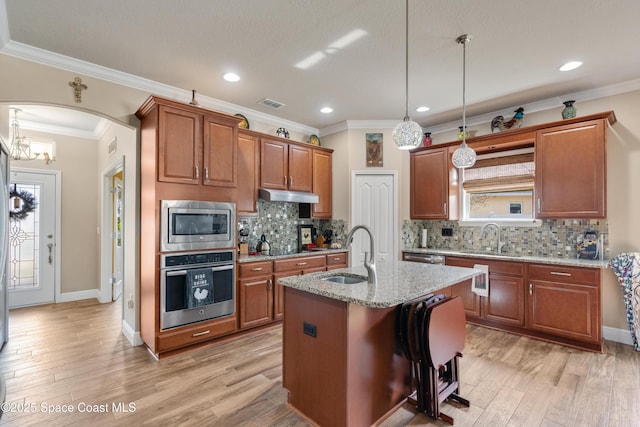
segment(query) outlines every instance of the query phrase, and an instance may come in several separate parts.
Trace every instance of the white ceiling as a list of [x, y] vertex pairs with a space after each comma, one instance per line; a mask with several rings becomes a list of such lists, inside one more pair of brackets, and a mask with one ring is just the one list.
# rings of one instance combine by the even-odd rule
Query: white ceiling
[[[185, 90], [196, 89], [199, 94], [238, 105], [239, 112], [260, 112], [322, 130], [347, 120], [402, 120], [405, 107], [405, 2], [401, 0], [182, 0], [0, 0], [5, 3], [10, 41], [53, 52]], [[638, 53], [640, 2], [636, 0], [409, 0], [409, 114], [425, 128], [460, 119], [462, 99], [462, 47], [455, 42], [456, 37], [467, 32], [474, 37], [467, 47], [467, 103], [469, 116], [498, 112], [510, 113], [513, 107], [557, 98], [558, 106], [573, 94], [640, 78], [640, 57]], [[336, 46], [336, 41], [355, 30], [361, 30], [365, 35], [345, 46]], [[572, 72], [561, 73], [557, 68], [568, 60], [581, 60], [585, 65]], [[287, 104], [278, 111], [256, 104], [265, 97]], [[295, 65], [314, 54], [324, 58], [304, 70]], [[230, 70], [242, 76], [239, 83], [228, 83], [220, 76]], [[327, 104], [335, 110], [326, 116], [318, 110]], [[425, 113], [414, 112], [418, 105], [427, 105], [432, 109]]]

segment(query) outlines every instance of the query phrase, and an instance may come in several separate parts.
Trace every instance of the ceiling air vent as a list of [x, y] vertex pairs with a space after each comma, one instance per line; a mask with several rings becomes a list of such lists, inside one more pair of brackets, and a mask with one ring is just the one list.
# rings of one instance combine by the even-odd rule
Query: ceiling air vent
[[272, 108], [277, 109], [282, 107], [286, 105], [285, 104], [271, 99], [265, 98], [257, 102], [257, 104], [266, 106]]

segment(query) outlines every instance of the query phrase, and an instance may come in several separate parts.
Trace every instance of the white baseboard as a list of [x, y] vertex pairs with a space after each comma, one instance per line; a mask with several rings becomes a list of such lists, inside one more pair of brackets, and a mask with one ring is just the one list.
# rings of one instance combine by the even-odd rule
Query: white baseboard
[[139, 332], [135, 332], [131, 326], [123, 318], [122, 327], [122, 332], [123, 334], [133, 346], [143, 345], [143, 340], [142, 340]]
[[603, 335], [604, 339], [621, 343], [631, 345], [633, 345], [632, 337], [630, 331], [627, 329], [621, 329], [603, 326]]
[[57, 303], [74, 301], [88, 299], [96, 299], [100, 300], [100, 290], [96, 289], [87, 290], [72, 292], [61, 293], [59, 299]]

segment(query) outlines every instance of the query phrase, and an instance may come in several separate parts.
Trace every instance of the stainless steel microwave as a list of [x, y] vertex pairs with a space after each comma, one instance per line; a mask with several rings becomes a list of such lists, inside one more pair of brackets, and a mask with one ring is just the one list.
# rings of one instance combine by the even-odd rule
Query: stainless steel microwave
[[203, 201], [173, 200], [162, 200], [161, 205], [161, 217], [160, 248], [161, 252], [167, 252], [208, 249], [235, 248], [236, 243], [235, 230], [235, 203]]

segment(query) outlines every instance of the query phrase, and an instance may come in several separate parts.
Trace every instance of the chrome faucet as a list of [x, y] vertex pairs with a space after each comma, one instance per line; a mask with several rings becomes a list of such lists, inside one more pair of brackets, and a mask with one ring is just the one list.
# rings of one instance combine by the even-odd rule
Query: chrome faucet
[[345, 243], [345, 247], [347, 248], [351, 245], [352, 241], [353, 235], [358, 229], [364, 229], [368, 233], [370, 240], [370, 252], [365, 252], [364, 265], [368, 273], [368, 283], [373, 284], [377, 284], [377, 274], [375, 266], [375, 256], [374, 239], [373, 235], [371, 231], [367, 226], [363, 225], [355, 225], [350, 231], [347, 236]]
[[481, 230], [481, 238], [487, 228], [492, 226], [496, 228], [497, 232], [497, 253], [498, 255], [502, 253], [502, 250], [505, 244], [506, 243], [501, 241], [501, 228], [498, 224], [494, 222], [491, 222], [484, 225]]

